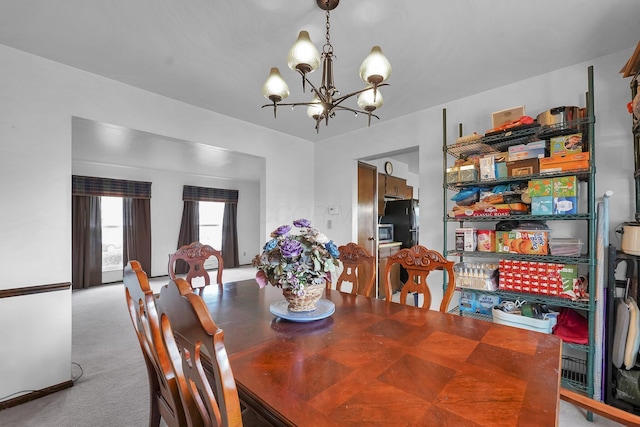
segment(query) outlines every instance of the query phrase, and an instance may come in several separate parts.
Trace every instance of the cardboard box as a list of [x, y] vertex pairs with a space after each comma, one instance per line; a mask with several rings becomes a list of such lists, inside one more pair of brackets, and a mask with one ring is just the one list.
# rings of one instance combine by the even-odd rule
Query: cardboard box
[[475, 165], [466, 165], [462, 166], [459, 166], [458, 178], [458, 182], [466, 182], [475, 181], [478, 179], [477, 174], [477, 170]]
[[530, 197], [553, 196], [553, 179], [549, 178], [547, 179], [536, 179], [528, 181], [528, 192]]
[[553, 215], [554, 201], [552, 196], [535, 196], [531, 198], [531, 215]]
[[475, 251], [477, 246], [477, 233], [475, 229], [467, 227], [465, 228], [457, 228], [455, 232], [456, 239], [455, 240], [455, 249], [458, 251]]
[[500, 305], [500, 297], [478, 293], [470, 291], [462, 291], [460, 294], [460, 299], [459, 308], [461, 312], [478, 313], [478, 314], [491, 315], [493, 306]]
[[477, 208], [467, 207], [469, 208], [455, 210], [454, 217], [457, 218], [480, 217], [494, 217], [509, 216], [511, 213], [511, 207], [507, 204], [499, 204], [484, 208]]
[[491, 180], [496, 178], [496, 173], [494, 160], [494, 156], [486, 156], [479, 159], [480, 175], [480, 180]]
[[578, 213], [577, 204], [577, 197], [553, 197], [553, 213], [559, 215], [576, 214]]
[[541, 141], [536, 141], [525, 144], [521, 144], [508, 147], [508, 161], [514, 161], [528, 159], [545, 157], [546, 153], [546, 141], [540, 140]]
[[495, 162], [496, 173], [496, 177], [499, 178], [504, 178], [508, 177], [508, 173], [507, 169], [506, 162], [497, 162], [496, 164]]
[[550, 138], [550, 156], [563, 156], [569, 154], [575, 153], [579, 153], [583, 151], [582, 133], [577, 133], [575, 134], [567, 135]]
[[457, 183], [458, 181], [458, 176], [459, 168], [455, 166], [450, 168], [446, 169], [446, 182], [450, 184], [453, 183]]
[[589, 158], [590, 160], [589, 152], [583, 152], [579, 153], [575, 153], [562, 156], [558, 156], [538, 159], [539, 163], [539, 173], [579, 170], [584, 170], [589, 169]]
[[496, 231], [496, 252], [501, 253], [514, 253], [525, 254], [548, 255], [548, 231], [540, 230], [514, 230], [512, 231]]
[[507, 175], [510, 177], [525, 176], [539, 173], [539, 161], [543, 159], [529, 159], [514, 161], [507, 161]]
[[505, 124], [519, 119], [525, 115], [525, 106], [519, 106], [495, 112], [492, 113], [492, 128], [494, 129]]
[[553, 180], [553, 197], [576, 197], [578, 194], [577, 178], [574, 174], [573, 176], [555, 177]]
[[477, 250], [480, 252], [495, 252], [496, 248], [495, 243], [495, 230], [477, 230]]

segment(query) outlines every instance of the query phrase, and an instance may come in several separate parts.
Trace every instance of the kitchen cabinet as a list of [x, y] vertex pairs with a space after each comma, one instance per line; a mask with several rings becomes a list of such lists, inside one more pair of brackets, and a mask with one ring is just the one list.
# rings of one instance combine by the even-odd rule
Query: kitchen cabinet
[[[398, 253], [401, 248], [401, 242], [392, 242], [394, 243], [380, 244], [379, 246], [378, 255], [379, 259], [378, 266], [378, 298], [386, 298], [385, 288], [386, 289], [387, 278], [385, 274], [388, 258]], [[393, 292], [397, 291], [400, 287], [400, 264], [395, 264], [391, 272], [391, 285]]]
[[[443, 253], [460, 261], [473, 260], [482, 263], [498, 260], [514, 260], [555, 264], [575, 264], [588, 271], [589, 283], [589, 300], [576, 300], [534, 293], [500, 290], [489, 290], [467, 289], [480, 294], [499, 296], [504, 300], [513, 301], [517, 300], [545, 304], [552, 307], [577, 309], [588, 317], [588, 345], [563, 344], [562, 386], [585, 393], [591, 397], [594, 392], [594, 372], [596, 288], [596, 233], [595, 166], [593, 79], [593, 68], [588, 66], [588, 90], [586, 96], [586, 117], [545, 127], [539, 126], [523, 127], [489, 136], [468, 143], [447, 143], [446, 110], [443, 110], [443, 217], [444, 246]], [[534, 179], [563, 177], [576, 176], [577, 181], [586, 183], [587, 192], [579, 197], [587, 199], [586, 211], [572, 214], [551, 215], [507, 214], [510, 216], [461, 216], [457, 218], [449, 215], [454, 203], [449, 200], [456, 192], [473, 187], [491, 187], [504, 184], [521, 183]], [[453, 163], [452, 159], [469, 159], [480, 154], [487, 154], [507, 151], [510, 146], [524, 144], [564, 132], [568, 128], [583, 131], [583, 143], [590, 155], [588, 169], [542, 173], [531, 173], [527, 175], [503, 177], [487, 180], [480, 180], [478, 175], [457, 180], [446, 173]], [[492, 230], [498, 221], [507, 223], [517, 221], [550, 221], [551, 234], [555, 228], [562, 228], [563, 221], [577, 221], [576, 226], [585, 228], [588, 234], [586, 254], [567, 256], [451, 250], [447, 242], [454, 242], [454, 229], [449, 230], [449, 223], [456, 223], [455, 228], [474, 227]], [[491, 322], [492, 317], [473, 313], [461, 312], [456, 309], [451, 310], [459, 314], [482, 318]]]
[[386, 197], [397, 198], [404, 198], [407, 190], [406, 187], [407, 187], [406, 180], [401, 178], [396, 177], [389, 175], [385, 175], [385, 188], [384, 193]]
[[413, 187], [408, 185], [406, 179], [380, 173], [378, 175], [378, 215], [380, 216], [384, 214], [384, 203], [385, 199], [401, 199], [405, 200], [413, 198]]

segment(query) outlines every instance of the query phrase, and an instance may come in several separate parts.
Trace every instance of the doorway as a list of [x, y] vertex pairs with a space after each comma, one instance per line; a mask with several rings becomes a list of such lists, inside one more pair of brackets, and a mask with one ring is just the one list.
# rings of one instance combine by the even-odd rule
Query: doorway
[[[366, 249], [370, 254], [375, 256], [377, 261], [377, 167], [362, 162], [358, 162], [358, 212], [357, 216], [358, 232], [358, 245]], [[362, 279], [358, 286], [359, 288], [363, 285]], [[365, 275], [359, 275], [360, 279], [366, 277]]]

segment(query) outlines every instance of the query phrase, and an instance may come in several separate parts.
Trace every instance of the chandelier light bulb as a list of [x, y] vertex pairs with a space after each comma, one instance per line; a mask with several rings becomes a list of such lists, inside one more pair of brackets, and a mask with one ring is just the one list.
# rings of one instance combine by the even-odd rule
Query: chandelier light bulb
[[277, 67], [273, 67], [270, 71], [269, 75], [262, 88], [263, 96], [273, 102], [279, 102], [284, 99], [288, 97], [290, 93], [288, 86], [282, 77]]
[[368, 90], [366, 90], [359, 95], [358, 98], [357, 103], [360, 108], [368, 112], [374, 111], [375, 109], [380, 108], [383, 104], [383, 98], [381, 93], [379, 89], [376, 89], [371, 85]]
[[368, 84], [378, 85], [388, 79], [392, 70], [390, 63], [387, 58], [383, 55], [380, 46], [374, 46], [369, 54], [362, 63], [360, 69], [360, 76], [363, 81]]
[[310, 40], [309, 33], [306, 31], [301, 31], [296, 41], [288, 53], [288, 65], [291, 70], [301, 72], [303, 75], [311, 72], [317, 69], [320, 64], [320, 53]]
[[312, 100], [312, 105], [309, 105], [307, 109], [307, 116], [313, 119], [316, 120], [324, 114], [324, 108], [321, 103], [320, 100], [317, 95], [314, 95], [313, 99]]

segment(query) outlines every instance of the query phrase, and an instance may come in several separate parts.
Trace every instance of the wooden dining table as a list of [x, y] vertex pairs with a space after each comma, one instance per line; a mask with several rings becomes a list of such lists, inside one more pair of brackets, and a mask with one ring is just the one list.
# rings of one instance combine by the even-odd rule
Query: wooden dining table
[[324, 319], [306, 322], [292, 322], [270, 314], [270, 305], [283, 299], [281, 289], [269, 286], [261, 290], [254, 279], [207, 287], [203, 297], [215, 322], [224, 332], [224, 339], [241, 401], [273, 425], [306, 426], [555, 426], [558, 419], [561, 363], [561, 342], [558, 337], [469, 318], [331, 290], [322, 297], [335, 303], [335, 312]]

